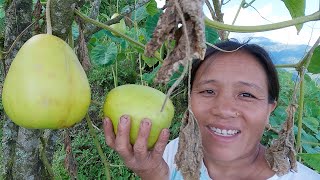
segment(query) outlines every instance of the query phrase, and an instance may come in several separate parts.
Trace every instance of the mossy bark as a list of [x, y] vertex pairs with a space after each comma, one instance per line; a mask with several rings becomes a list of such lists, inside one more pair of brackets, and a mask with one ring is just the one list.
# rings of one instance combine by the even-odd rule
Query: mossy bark
[[86, 0], [51, 0], [51, 8], [50, 12], [51, 16], [52, 29], [53, 35], [55, 35], [59, 37], [64, 40], [66, 40], [70, 31], [72, 27], [72, 24], [74, 20], [74, 14], [72, 10], [73, 9], [77, 6], [81, 7], [85, 1]]
[[[41, 161], [39, 156], [40, 136], [43, 136], [46, 140], [47, 144], [46, 149], [46, 154], [50, 163], [52, 162], [55, 143], [58, 137], [58, 131], [54, 131], [46, 130], [43, 135], [39, 130], [32, 130], [23, 128], [16, 125], [7, 117], [6, 117], [3, 124], [3, 137], [2, 142], [3, 156], [3, 164], [0, 179], [17, 179], [22, 180], [26, 179], [30, 180], [37, 179], [48, 179], [46, 171]], [[11, 0], [6, 8], [5, 20], [4, 47], [4, 51], [8, 51], [16, 39], [16, 42], [10, 53], [6, 56], [5, 65], [6, 72], [8, 72], [11, 63], [18, 51], [27, 40], [31, 38], [32, 34], [32, 28], [27, 29], [21, 38], [17, 38], [21, 33], [24, 30], [32, 23], [32, 18], [33, 0]], [[68, 19], [71, 23], [68, 25], [63, 25], [66, 27], [70, 25], [71, 28], [72, 20], [64, 17], [73, 17], [72, 16], [60, 16], [58, 21], [62, 22], [62, 20]], [[72, 13], [68, 7], [63, 5], [66, 1], [55, 1], [63, 3], [59, 7], [64, 7], [64, 10]], [[64, 32], [63, 28], [57, 27], [55, 32]], [[55, 9], [55, 5], [51, 10], [56, 14], [60, 14]], [[2, 81], [4, 78], [5, 74], [2, 74]], [[64, 33], [60, 33], [60, 38]], [[62, 26], [61, 23], [58, 24]]]
[[[31, 150], [23, 146], [27, 144], [25, 142], [21, 142], [22, 139], [28, 139], [28, 142], [33, 142], [35, 138], [29, 138], [36, 136], [36, 132], [28, 130], [19, 130], [20, 128], [13, 123], [10, 119], [6, 118], [4, 123], [3, 130], [3, 162], [4, 168], [2, 172], [4, 179], [33, 179], [28, 176], [29, 172], [35, 165], [34, 163], [23, 171], [16, 174], [17, 171], [14, 168], [18, 161], [18, 165], [22, 168], [26, 167], [26, 162], [30, 160], [34, 157], [30, 158], [25, 157], [21, 156], [21, 158], [17, 160], [16, 154], [22, 155], [26, 155], [25, 152]], [[29, 25], [31, 24], [32, 18], [32, 0], [13, 0], [8, 6], [6, 10], [5, 21], [6, 26], [5, 31], [4, 50], [7, 51], [16, 39], [19, 34]], [[17, 42], [10, 53], [5, 60], [5, 68], [7, 73], [13, 59], [20, 48], [24, 43], [27, 40], [31, 37], [31, 30], [27, 30], [22, 38], [17, 40]], [[18, 148], [17, 144], [21, 143]], [[27, 152], [32, 154], [34, 152]], [[21, 139], [18, 141], [19, 137]]]

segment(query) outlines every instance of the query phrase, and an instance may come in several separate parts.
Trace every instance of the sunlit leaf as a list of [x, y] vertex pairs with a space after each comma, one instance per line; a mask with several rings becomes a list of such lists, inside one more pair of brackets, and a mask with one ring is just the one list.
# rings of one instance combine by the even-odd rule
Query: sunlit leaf
[[301, 153], [297, 155], [299, 156], [304, 160], [302, 161], [310, 167], [314, 169], [319, 172], [320, 172], [320, 153], [315, 154]]
[[320, 46], [316, 47], [316, 48], [313, 53], [313, 56], [312, 56], [310, 64], [308, 68], [308, 71], [314, 74], [319, 74], [320, 72]]
[[109, 44], [105, 46], [106, 45], [98, 45], [92, 49], [91, 53], [91, 57], [92, 61], [95, 65], [103, 65], [107, 66], [112, 64], [115, 62], [117, 55], [118, 52], [116, 44], [113, 42]]
[[151, 16], [153, 16], [159, 12], [159, 9], [157, 7], [157, 2], [154, 0], [152, 0], [147, 4], [146, 9], [147, 13]]
[[[301, 16], [305, 16], [305, 14], [306, 0], [284, 0], [282, 1], [286, 4], [285, 5], [289, 11], [292, 18], [296, 18]], [[303, 24], [300, 24], [296, 25], [297, 32], [299, 33], [302, 28]]]

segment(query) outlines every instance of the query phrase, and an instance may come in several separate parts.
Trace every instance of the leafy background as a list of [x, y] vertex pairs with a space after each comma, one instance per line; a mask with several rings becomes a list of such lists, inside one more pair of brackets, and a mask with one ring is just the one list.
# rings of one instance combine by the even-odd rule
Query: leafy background
[[[131, 83], [144, 84], [161, 90], [165, 93], [182, 71], [176, 73], [171, 77], [171, 81], [166, 85], [157, 85], [152, 82], [161, 64], [156, 59], [144, 57], [143, 54], [144, 50], [105, 30], [101, 30], [91, 36], [87, 44], [91, 61], [93, 66], [88, 73], [88, 76], [92, 91], [92, 96], [95, 101], [100, 103], [91, 105], [89, 111], [96, 129], [96, 133], [110, 164], [111, 172], [112, 177], [117, 177], [117, 179], [140, 179], [133, 172], [126, 168], [123, 162], [116, 152], [106, 146], [101, 125], [102, 114], [101, 110], [101, 106], [107, 93], [116, 86]], [[309, 72], [305, 77], [305, 108], [303, 113], [302, 152], [298, 155], [306, 165], [320, 172], [319, 158], [320, 146], [320, 134], [319, 130], [320, 116], [320, 102], [319, 83], [317, 83], [317, 76], [320, 72], [320, 47], [317, 47], [308, 70]], [[72, 148], [78, 164], [78, 179], [104, 179], [105, 175], [104, 167], [96, 149], [91, 136], [89, 135], [86, 123], [84, 121], [71, 128]], [[153, 0], [146, 5], [135, 10], [131, 15], [131, 21], [126, 30], [126, 35], [145, 45], [152, 37], [152, 33], [162, 12], [157, 6], [156, 2]], [[296, 72], [279, 69], [279, 75], [281, 87], [281, 92], [278, 106], [270, 118], [270, 122], [273, 128], [279, 129], [286, 118], [286, 109], [292, 97], [293, 89], [298, 77]], [[276, 63], [291, 63], [302, 58], [306, 49], [311, 48], [306, 46], [302, 47], [291, 47], [270, 41], [264, 38], [256, 38], [251, 41], [256, 42], [268, 48]], [[180, 121], [187, 106], [187, 89], [183, 83], [173, 92], [172, 99], [176, 108], [176, 112], [170, 130], [171, 134], [170, 139], [176, 138], [179, 133]], [[103, 22], [109, 19], [114, 12], [122, 12], [129, 7], [127, 3], [134, 4], [132, 0], [127, 2], [119, 1], [119, 7], [115, 0], [102, 0], [98, 20]], [[64, 162], [65, 154], [62, 137], [57, 143], [53, 164], [56, 179], [71, 179], [64, 167]], [[284, 2], [293, 17], [304, 15], [304, 7], [303, 3], [296, 7], [297, 3], [306, 2], [297, 0], [293, 1], [285, 0]], [[206, 27], [206, 41], [213, 43], [219, 42], [217, 31], [209, 27]], [[0, 41], [3, 34], [4, 28], [4, 0], [0, 0]], [[266, 131], [262, 139], [262, 143], [266, 145], [270, 144], [273, 139], [277, 138], [277, 134], [271, 131]], [[165, 44], [159, 54], [163, 57], [172, 49], [174, 42], [165, 42]], [[88, 2], [81, 10], [83, 13], [88, 14], [91, 6]], [[76, 39], [79, 33], [76, 24], [73, 27], [73, 35]], [[280, 46], [286, 46], [283, 52], [276, 50]], [[1, 115], [2, 119], [4, 115], [2, 104], [0, 104]], [[288, 58], [289, 54], [296, 59]], [[297, 125], [293, 130], [297, 133]], [[2, 128], [0, 131], [0, 137], [2, 137]], [[302, 27], [297, 26], [297, 31]], [[3, 121], [0, 121], [1, 126]]]

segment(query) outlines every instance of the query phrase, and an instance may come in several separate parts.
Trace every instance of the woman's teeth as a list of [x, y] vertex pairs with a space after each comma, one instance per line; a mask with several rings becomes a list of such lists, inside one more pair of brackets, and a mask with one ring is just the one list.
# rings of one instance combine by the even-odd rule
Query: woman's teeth
[[238, 130], [233, 130], [221, 129], [214, 127], [210, 127], [211, 130], [216, 134], [221, 136], [225, 136], [229, 137], [227, 136], [232, 136], [241, 132]]

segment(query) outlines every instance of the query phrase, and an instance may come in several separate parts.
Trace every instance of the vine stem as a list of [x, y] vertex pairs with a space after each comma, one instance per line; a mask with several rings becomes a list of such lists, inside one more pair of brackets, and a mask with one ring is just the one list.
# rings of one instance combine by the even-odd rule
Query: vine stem
[[50, 0], [47, 0], [46, 9], [46, 16], [47, 30], [47, 34], [52, 35], [52, 27], [51, 23], [50, 8]]
[[301, 152], [302, 148], [301, 147], [301, 141], [302, 125], [302, 121], [304, 105], [304, 73], [305, 69], [303, 68], [301, 68], [299, 72], [300, 78], [300, 91], [299, 100], [298, 121], [298, 130], [297, 135], [296, 150], [297, 152]]
[[313, 14], [296, 18], [291, 20], [275, 23], [263, 25], [255, 26], [242, 26], [230, 25], [226, 24], [216, 21], [210, 20], [209, 18], [205, 17], [205, 24], [213, 28], [230, 31], [231, 32], [259, 32], [273, 30], [279, 29], [299, 24], [302, 24], [306, 22], [320, 20], [320, 11], [318, 11], [314, 13]]
[[305, 72], [309, 65], [314, 51], [320, 42], [320, 38], [319, 36], [316, 42], [307, 54], [299, 64], [298, 69], [300, 77], [300, 92], [299, 101], [298, 120], [298, 131], [296, 143], [298, 144], [296, 146], [297, 152], [302, 151], [301, 144], [301, 143], [302, 123], [303, 119], [304, 99], [304, 76]]
[[53, 170], [45, 153], [46, 147], [46, 140], [41, 136], [40, 135], [40, 140], [42, 144], [42, 147], [40, 149], [40, 158], [44, 166], [49, 174], [50, 177], [47, 177], [52, 180], [54, 179], [54, 174]]
[[[80, 12], [79, 10], [75, 9], [74, 11], [76, 15], [77, 15], [83, 20], [90, 23], [95, 25], [101, 28], [105, 29], [114, 33], [120, 36], [124, 39], [137, 46], [143, 49], [145, 49], [145, 45], [139, 42], [138, 42], [130, 37], [122, 33], [117, 31], [109, 26], [100, 22], [88, 17]], [[160, 57], [158, 53], [155, 53], [155, 58], [161, 62], [162, 64], [163, 62], [163, 61]]]
[[279, 64], [274, 66], [277, 68], [297, 68], [298, 66], [298, 64]]
[[103, 152], [103, 151], [99, 142], [96, 134], [93, 127], [91, 119], [88, 113], [86, 115], [86, 120], [89, 128], [89, 132], [93, 138], [94, 139], [94, 143], [97, 149], [103, 163], [105, 168], [106, 178], [107, 180], [111, 180], [110, 170], [110, 166], [104, 153]]

